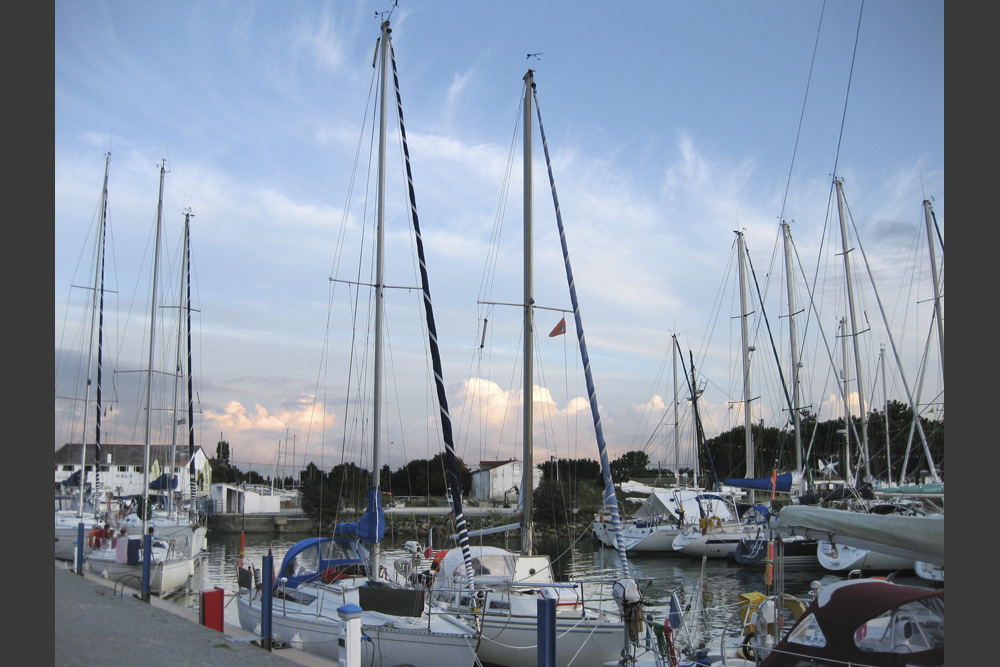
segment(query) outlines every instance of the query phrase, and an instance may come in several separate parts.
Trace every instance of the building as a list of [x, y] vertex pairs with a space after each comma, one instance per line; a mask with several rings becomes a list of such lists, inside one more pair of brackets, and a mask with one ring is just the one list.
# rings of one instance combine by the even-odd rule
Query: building
[[[117, 496], [138, 495], [144, 493], [143, 482], [144, 445], [124, 444], [102, 444], [100, 450], [99, 472], [101, 489]], [[151, 445], [148, 480], [150, 485], [162, 475], [172, 471], [177, 477], [176, 495], [186, 501], [190, 496], [190, 460], [187, 446], [174, 447], [163, 445]], [[79, 473], [81, 466], [81, 445], [71, 443], [65, 445], [55, 452], [55, 479], [56, 489], [73, 475]], [[200, 446], [195, 449], [194, 460], [198, 494], [207, 496], [212, 482], [210, 461]], [[95, 446], [91, 444], [86, 447], [86, 468], [85, 485], [93, 492], [95, 457]]]
[[[522, 462], [514, 459], [503, 461], [481, 461], [479, 470], [473, 473], [472, 482], [472, 497], [474, 501], [491, 502], [508, 506], [518, 504], [523, 472]], [[541, 480], [542, 472], [540, 467], [535, 466], [533, 477], [533, 488], [537, 488]]]

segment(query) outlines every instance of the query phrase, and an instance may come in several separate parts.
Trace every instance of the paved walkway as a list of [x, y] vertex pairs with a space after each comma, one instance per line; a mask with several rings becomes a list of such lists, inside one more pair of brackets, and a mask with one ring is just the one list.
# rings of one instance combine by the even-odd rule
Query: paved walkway
[[[105, 667], [127, 666], [158, 667], [198, 666], [225, 667], [250, 667], [259, 666], [286, 667], [297, 664], [309, 667], [335, 667], [336, 663], [290, 648], [269, 652], [245, 640], [252, 635], [227, 622], [222, 633], [199, 624], [197, 612], [154, 597], [148, 605], [135, 597], [132, 589], [115, 591], [112, 582], [90, 574], [80, 576], [68, 569], [67, 564], [57, 561], [55, 565], [55, 609], [54, 664], [63, 667], [101, 665]], [[226, 619], [238, 620], [234, 602], [224, 608]]]

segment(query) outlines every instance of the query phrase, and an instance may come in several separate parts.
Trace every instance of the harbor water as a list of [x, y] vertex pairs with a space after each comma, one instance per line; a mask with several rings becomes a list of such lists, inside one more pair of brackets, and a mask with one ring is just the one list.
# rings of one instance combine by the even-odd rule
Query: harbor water
[[[716, 650], [723, 632], [728, 636], [739, 635], [732, 621], [739, 595], [753, 592], [776, 593], [776, 584], [767, 587], [763, 566], [745, 567], [720, 559], [694, 559], [677, 553], [629, 555], [629, 564], [633, 576], [645, 590], [646, 611], [656, 619], [663, 619], [669, 610], [671, 594], [675, 594], [686, 619], [685, 626], [675, 630], [675, 644], [690, 651], [701, 649]], [[237, 591], [236, 568], [240, 554], [241, 534], [210, 532], [207, 549], [198, 559], [186, 588], [169, 599], [196, 612], [201, 604], [201, 592], [223, 588], [225, 601], [224, 614], [227, 623], [238, 624], [235, 596]], [[617, 551], [602, 547], [585, 536], [573, 543], [544, 540], [536, 544], [536, 552], [550, 554], [557, 574], [589, 579], [614, 578], [620, 570]], [[243, 558], [257, 567], [269, 550], [273, 555], [275, 569], [279, 567], [286, 551], [296, 542], [310, 535], [276, 534], [245, 534], [243, 545]], [[814, 566], [787, 568], [783, 577], [784, 592], [799, 597], [807, 595], [814, 580], [823, 585], [845, 579], [840, 574], [826, 571], [818, 563]], [[383, 563], [390, 569], [396, 559], [411, 557], [401, 546], [393, 546], [384, 551]], [[899, 583], [919, 586], [928, 585], [911, 572], [899, 572], [895, 579]], [[493, 541], [491, 545], [517, 550], [517, 545]]]

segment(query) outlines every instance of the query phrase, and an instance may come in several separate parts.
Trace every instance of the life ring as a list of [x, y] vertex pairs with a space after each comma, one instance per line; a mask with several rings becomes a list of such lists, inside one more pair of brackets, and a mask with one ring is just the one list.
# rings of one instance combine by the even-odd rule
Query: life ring
[[708, 524], [712, 527], [717, 528], [721, 528], [722, 524], [720, 517], [716, 516], [711, 516], [708, 520]]

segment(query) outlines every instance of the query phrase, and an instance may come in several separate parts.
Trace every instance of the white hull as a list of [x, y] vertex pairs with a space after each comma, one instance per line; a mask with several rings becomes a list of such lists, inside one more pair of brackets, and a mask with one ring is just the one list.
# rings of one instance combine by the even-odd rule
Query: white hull
[[[362, 664], [368, 667], [394, 667], [398, 665], [410, 665], [414, 667], [470, 667], [476, 663], [477, 640], [472, 629], [445, 616], [398, 617], [367, 611], [362, 613], [362, 633], [372, 641], [362, 641]], [[330, 587], [310, 588], [320, 595], [307, 607], [275, 597], [272, 601], [272, 639], [335, 662], [339, 660], [341, 623], [336, 609], [348, 602], [357, 603], [357, 593], [345, 595]], [[258, 593], [251, 601], [251, 594], [243, 588], [236, 599], [241, 628], [256, 634], [261, 634], [261, 599]]]
[[734, 553], [741, 541], [747, 538], [746, 534], [742, 529], [732, 530], [722, 529], [710, 530], [703, 535], [700, 530], [691, 530], [680, 535], [674, 540], [673, 549], [691, 557], [727, 558]]
[[817, 557], [821, 565], [827, 570], [839, 572], [857, 570], [864, 572], [881, 571], [906, 570], [914, 569], [914, 560], [860, 548], [823, 541], [819, 541], [817, 549]]
[[[654, 525], [645, 522], [633, 521], [622, 522], [622, 535], [626, 551], [635, 552], [672, 552], [674, 539], [682, 531], [677, 527], [664, 524]], [[617, 548], [612, 527], [610, 521], [595, 520], [593, 524], [594, 535], [606, 546], [612, 548]]]
[[[196, 557], [207, 548], [207, 526], [192, 525], [186, 518], [180, 517], [175, 518], [159, 515], [155, 511], [153, 517], [147, 520], [147, 528], [152, 527], [156, 536], [172, 541], [177, 552], [189, 556]], [[124, 519], [122, 527], [126, 528], [130, 534], [142, 534], [142, 521], [137, 515], [131, 514]]]
[[[594, 617], [583, 619], [578, 611], [572, 616], [556, 616], [556, 667], [599, 667], [608, 662], [614, 662], [620, 659], [624, 640], [624, 625], [619, 622], [609, 622], [608, 618]], [[511, 667], [533, 667], [537, 664], [538, 624], [537, 616], [521, 617], [493, 614], [485, 614], [478, 656], [482, 662]]]
[[944, 566], [939, 566], [917, 560], [914, 564], [914, 570], [918, 577], [925, 580], [940, 583], [944, 583]]
[[[153, 562], [150, 567], [150, 593], [161, 597], [177, 591], [186, 584], [193, 568], [193, 562], [191, 558], [182, 558], [161, 562]], [[143, 567], [142, 563], [135, 565], [129, 565], [125, 563], [118, 563], [113, 560], [91, 557], [86, 560], [88, 571], [136, 590], [141, 590], [142, 585]]]

